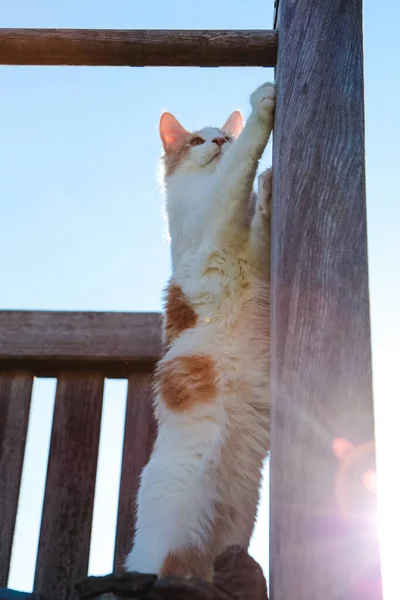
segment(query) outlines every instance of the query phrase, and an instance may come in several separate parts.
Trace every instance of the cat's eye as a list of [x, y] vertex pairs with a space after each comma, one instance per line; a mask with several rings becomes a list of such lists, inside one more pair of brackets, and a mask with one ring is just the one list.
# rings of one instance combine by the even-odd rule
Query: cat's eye
[[195, 146], [203, 144], [205, 141], [204, 139], [199, 136], [195, 136], [197, 137], [192, 138], [190, 142], [191, 147], [192, 146]]

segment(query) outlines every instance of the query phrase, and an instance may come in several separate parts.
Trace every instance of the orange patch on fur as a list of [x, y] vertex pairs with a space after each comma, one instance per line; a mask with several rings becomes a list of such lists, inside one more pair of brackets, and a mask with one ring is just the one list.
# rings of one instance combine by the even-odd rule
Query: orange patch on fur
[[160, 577], [169, 577], [167, 576], [184, 577], [190, 576], [199, 577], [206, 580], [211, 578], [212, 572], [212, 562], [206, 554], [195, 548], [189, 548], [176, 551], [177, 552], [169, 552], [162, 565], [160, 572]]
[[165, 340], [167, 345], [169, 345], [184, 331], [195, 326], [197, 322], [197, 316], [192, 306], [181, 289], [181, 287], [175, 284], [170, 284], [167, 289], [166, 298], [165, 317], [166, 315], [165, 330]]
[[171, 410], [180, 411], [184, 411], [190, 408], [195, 404], [212, 402], [216, 394], [216, 369], [213, 359], [207, 356], [201, 355], [187, 355], [161, 361], [157, 367], [156, 376], [156, 385], [166, 406]]

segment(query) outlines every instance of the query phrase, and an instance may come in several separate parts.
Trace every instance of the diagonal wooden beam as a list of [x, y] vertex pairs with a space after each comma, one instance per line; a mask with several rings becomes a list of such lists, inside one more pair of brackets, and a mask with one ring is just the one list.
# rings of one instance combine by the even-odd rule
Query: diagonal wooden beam
[[192, 67], [255, 66], [270, 67], [275, 65], [277, 52], [277, 35], [275, 31], [255, 30], [100, 30], [79, 29], [75, 30], [61, 29], [4, 29], [0, 30], [0, 65], [127, 66], [175, 66]]

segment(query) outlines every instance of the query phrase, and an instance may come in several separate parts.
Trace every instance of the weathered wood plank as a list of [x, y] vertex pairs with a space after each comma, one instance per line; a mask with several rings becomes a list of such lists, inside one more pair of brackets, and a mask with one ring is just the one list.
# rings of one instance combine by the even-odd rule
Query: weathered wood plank
[[275, 31], [255, 30], [127, 30], [0, 29], [0, 65], [59, 65], [92, 66], [222, 66], [275, 66], [277, 39]]
[[77, 580], [86, 576], [88, 566], [100, 427], [101, 420], [103, 389], [103, 377], [99, 374], [65, 373], [58, 379], [43, 510], [34, 586], [34, 590], [42, 594], [47, 599], [70, 600], [75, 597], [73, 586]]
[[130, 549], [135, 525], [135, 501], [138, 489], [140, 473], [149, 459], [155, 437], [156, 425], [153, 414], [151, 398], [151, 376], [147, 374], [131, 374], [128, 380], [128, 392], [126, 410], [123, 452], [120, 486], [119, 504], [114, 561], [114, 570], [119, 571], [123, 570], [123, 562]]
[[30, 373], [17, 372], [0, 374], [0, 516], [0, 588], [7, 585], [14, 531], [18, 505], [19, 494], [29, 417], [33, 378]]
[[127, 372], [140, 369], [140, 364], [147, 371], [158, 357], [161, 350], [161, 319], [159, 313], [122, 313], [76, 312], [16, 311], [0, 311], [0, 370], [18, 366], [33, 369], [36, 375], [45, 376], [53, 376], [66, 367], [86, 369], [99, 366], [107, 376], [120, 376]]
[[[357, 444], [374, 439], [368, 284], [364, 149], [362, 14], [362, 0], [315, 0], [279, 0], [279, 47], [277, 67], [277, 100], [274, 139], [274, 175], [272, 241], [272, 352], [271, 360], [272, 422], [271, 457], [271, 548], [270, 552], [271, 596], [282, 600], [309, 600], [313, 598], [362, 600], [381, 597], [380, 571], [377, 532], [355, 512], [347, 521], [342, 514], [334, 492], [339, 466], [332, 452], [332, 440], [341, 436]], [[350, 476], [350, 485], [362, 486], [360, 473]]]

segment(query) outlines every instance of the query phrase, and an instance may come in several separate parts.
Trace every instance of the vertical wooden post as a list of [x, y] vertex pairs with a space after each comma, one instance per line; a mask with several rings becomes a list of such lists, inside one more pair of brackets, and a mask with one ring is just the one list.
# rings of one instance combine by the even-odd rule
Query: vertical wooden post
[[123, 571], [125, 559], [131, 550], [133, 533], [135, 529], [137, 492], [139, 488], [140, 476], [143, 469], [150, 457], [156, 433], [156, 424], [153, 414], [151, 398], [151, 375], [147, 373], [133, 373], [128, 376], [128, 390], [125, 423], [118, 514], [114, 560], [114, 571]]
[[73, 600], [77, 597], [74, 587], [75, 582], [87, 575], [95, 488], [102, 408], [104, 376], [100, 373], [66, 371], [60, 374], [58, 378], [42, 517], [34, 585], [34, 591], [39, 593], [45, 600]]
[[[376, 523], [369, 523], [375, 512], [375, 499], [363, 486], [363, 471], [374, 466], [374, 451], [341, 481], [344, 465], [333, 453], [332, 443], [335, 438], [345, 438], [357, 446], [374, 439], [368, 285], [364, 150], [363, 54], [362, 39], [362, 0], [278, 0], [278, 22], [277, 100], [274, 139], [274, 174], [272, 240], [272, 341], [271, 372], [272, 408], [271, 473], [271, 600], [379, 600], [381, 596], [380, 566]], [[341, 492], [352, 505], [347, 515]], [[369, 502], [370, 512], [361, 513]]]
[[9, 571], [17, 512], [29, 417], [33, 380], [32, 373], [21, 371], [14, 372], [0, 372], [0, 516], [0, 587], [7, 587]]

